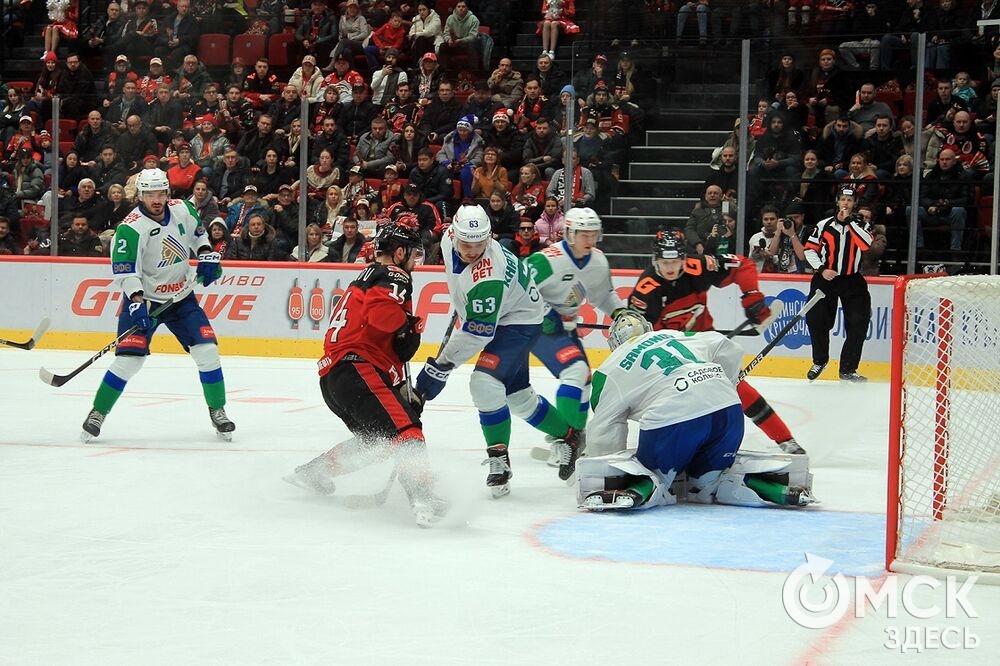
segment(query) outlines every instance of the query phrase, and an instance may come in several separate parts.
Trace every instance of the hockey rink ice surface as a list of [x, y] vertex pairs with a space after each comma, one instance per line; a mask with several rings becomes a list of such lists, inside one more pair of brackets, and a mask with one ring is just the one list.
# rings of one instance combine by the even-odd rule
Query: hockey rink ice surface
[[[481, 435], [468, 392], [469, 366], [455, 370], [444, 393], [425, 410], [425, 430], [441, 494], [455, 503], [451, 515], [433, 530], [416, 528], [398, 483], [382, 508], [358, 509], [289, 485], [281, 477], [347, 436], [346, 428], [322, 405], [313, 361], [230, 357], [222, 343], [231, 417], [238, 425], [233, 443], [223, 443], [212, 431], [192, 360], [184, 355], [153, 355], [131, 383], [94, 444], [80, 444], [79, 429], [110, 356], [58, 390], [37, 379], [39, 365], [64, 374], [86, 360], [88, 352], [0, 350], [4, 427], [0, 439], [0, 665], [158, 664], [491, 665], [767, 664], [1000, 663], [1000, 587], [978, 584], [966, 596], [978, 617], [969, 618], [961, 606], [947, 619], [945, 587], [916, 586], [911, 603], [941, 611], [921, 620], [903, 611], [905, 575], [897, 578], [898, 617], [888, 618], [888, 604], [855, 618], [853, 593], [858, 575], [882, 584], [888, 395], [884, 382], [861, 386], [824, 381], [753, 379], [811, 455], [815, 494], [823, 503], [806, 511], [685, 505], [617, 515], [582, 513], [554, 470], [528, 456], [543, 437], [522, 422], [514, 423], [512, 495], [489, 500]], [[957, 626], [946, 642], [953, 646], [963, 631], [977, 636], [975, 648], [887, 649], [893, 627], [923, 636]], [[385, 464], [342, 479], [337, 495], [374, 494], [383, 488], [390, 471]], [[812, 616], [833, 620], [823, 629], [804, 628], [793, 621], [781, 602], [785, 586], [817, 610]], [[814, 580], [803, 573], [806, 552], [833, 562]], [[764, 451], [773, 446], [749, 423], [745, 447]], [[848, 587], [849, 609], [836, 617], [838, 571]], [[552, 397], [556, 382], [534, 367], [535, 388]]]

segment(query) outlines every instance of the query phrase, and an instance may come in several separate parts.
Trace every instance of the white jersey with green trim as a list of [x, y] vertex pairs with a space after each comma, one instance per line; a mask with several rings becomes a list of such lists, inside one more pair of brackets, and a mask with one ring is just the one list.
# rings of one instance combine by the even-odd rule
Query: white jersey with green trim
[[597, 248], [581, 259], [574, 258], [567, 241], [563, 240], [527, 257], [526, 261], [531, 268], [531, 274], [545, 302], [564, 318], [575, 318], [585, 299], [608, 315], [626, 305], [614, 290], [609, 263], [605, 254]]
[[627, 420], [637, 421], [641, 430], [650, 430], [694, 419], [741, 402], [735, 388], [742, 363], [743, 351], [741, 347], [718, 332], [686, 333], [669, 329], [647, 333], [619, 346], [593, 373], [591, 403], [594, 413], [587, 426], [588, 454], [601, 455], [624, 449], [628, 433]]
[[450, 227], [442, 237], [441, 248], [451, 302], [457, 313], [462, 327], [454, 332], [437, 360], [456, 365], [463, 364], [477, 354], [493, 339], [498, 326], [509, 325], [540, 324], [544, 313], [544, 302], [530, 276], [528, 267], [494, 240], [490, 240], [482, 257], [471, 264], [463, 264], [454, 250], [454, 232]]
[[160, 222], [150, 219], [137, 207], [126, 216], [115, 232], [111, 246], [111, 260], [117, 286], [128, 296], [142, 290], [146, 299], [156, 302], [164, 302], [188, 289], [194, 274], [194, 269], [189, 263], [192, 251], [196, 256], [200, 248], [210, 247], [198, 214], [190, 202], [182, 200], [169, 200], [165, 208], [164, 220]]

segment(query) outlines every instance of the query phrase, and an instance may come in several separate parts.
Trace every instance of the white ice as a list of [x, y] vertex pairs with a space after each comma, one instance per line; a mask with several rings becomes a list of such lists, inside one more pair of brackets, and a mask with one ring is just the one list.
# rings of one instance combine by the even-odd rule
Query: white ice
[[[826, 630], [797, 626], [782, 608], [782, 584], [794, 565], [775, 572], [759, 554], [743, 558], [743, 548], [780, 552], [796, 532], [767, 522], [829, 520], [843, 533], [835, 548], [814, 554], [834, 559], [855, 549], [855, 537], [873, 540], [885, 508], [888, 387], [843, 385], [836, 381], [754, 380], [811, 455], [819, 507], [788, 517], [789, 510], [670, 506], [640, 515], [594, 515], [577, 512], [574, 493], [528, 453], [543, 437], [522, 422], [514, 424], [512, 495], [488, 500], [481, 433], [467, 390], [468, 368], [457, 369], [444, 393], [425, 411], [425, 429], [434, 466], [455, 509], [446, 524], [427, 530], [415, 526], [398, 484], [384, 507], [358, 511], [284, 483], [282, 476], [349, 434], [321, 401], [313, 362], [224, 356], [230, 415], [239, 427], [228, 445], [213, 435], [191, 359], [175, 355], [153, 355], [129, 386], [95, 443], [79, 444], [79, 431], [108, 358], [58, 390], [37, 380], [38, 366], [64, 373], [87, 358], [84, 352], [2, 350], [0, 354], [4, 416], [0, 447], [0, 664], [408, 664], [459, 665], [522, 664], [878, 664], [903, 659], [925, 663], [995, 663], [1000, 653], [1000, 589], [979, 584], [967, 595], [979, 617], [944, 618], [944, 589], [919, 588], [915, 598], [924, 608], [938, 603], [943, 611], [929, 620], [881, 612], [839, 621]], [[965, 627], [980, 640], [977, 649], [929, 649], [920, 654], [887, 649], [887, 627]], [[643, 536], [643, 555], [632, 560], [581, 555], [544, 532], [555, 526], [599, 552], [628, 550], [632, 543], [613, 543], [622, 530]], [[342, 479], [339, 494], [375, 493], [390, 474], [384, 465]], [[704, 559], [664, 564], [682, 540], [703, 544]], [[539, 369], [533, 369], [537, 389], [551, 397], [556, 384]], [[747, 446], [764, 450], [771, 444], [749, 423]], [[722, 515], [731, 530], [699, 528]], [[738, 563], [713, 568], [720, 555]]]

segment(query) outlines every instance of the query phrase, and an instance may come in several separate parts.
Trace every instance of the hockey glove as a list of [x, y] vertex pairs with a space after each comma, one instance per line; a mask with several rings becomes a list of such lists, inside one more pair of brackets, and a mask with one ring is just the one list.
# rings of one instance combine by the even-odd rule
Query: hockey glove
[[545, 335], [560, 335], [564, 333], [573, 337], [577, 335], [576, 331], [577, 323], [575, 315], [567, 316], [562, 315], [553, 309], [550, 309], [543, 319], [542, 324], [542, 333]]
[[411, 359], [419, 347], [420, 343], [420, 336], [423, 329], [423, 322], [421, 318], [413, 315], [407, 315], [407, 321], [395, 334], [393, 340], [393, 347], [400, 360], [405, 363]]
[[406, 402], [411, 406], [418, 416], [421, 416], [423, 410], [425, 401], [422, 395], [418, 393], [412, 385], [407, 382], [400, 386], [400, 393]]
[[149, 315], [146, 303], [143, 301], [141, 302], [133, 302], [129, 304], [128, 311], [131, 318], [132, 325], [136, 327], [140, 333], [144, 333], [153, 327], [153, 321]]
[[213, 282], [220, 278], [222, 274], [222, 269], [221, 265], [222, 255], [217, 252], [207, 252], [198, 255], [198, 261], [196, 273], [196, 277], [202, 282], [203, 286], [208, 286]]
[[750, 290], [742, 294], [741, 303], [747, 318], [755, 324], [760, 324], [770, 318], [771, 312], [764, 299], [764, 295], [758, 290]]
[[440, 394], [446, 384], [448, 377], [454, 366], [447, 363], [438, 363], [436, 359], [428, 358], [423, 368], [417, 376], [416, 381], [416, 391], [427, 400], [432, 400]]

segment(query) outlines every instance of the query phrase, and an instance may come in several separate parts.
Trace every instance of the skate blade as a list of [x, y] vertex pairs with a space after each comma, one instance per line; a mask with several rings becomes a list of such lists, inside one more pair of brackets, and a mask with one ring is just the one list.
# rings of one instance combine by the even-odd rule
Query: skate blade
[[226, 442], [232, 442], [233, 436], [232, 432], [224, 432], [216, 430], [216, 434], [219, 439]]
[[95, 437], [91, 434], [85, 431], [81, 431], [79, 438], [82, 443], [86, 444], [91, 442]]
[[493, 499], [497, 499], [507, 495], [510, 493], [510, 486], [508, 482], [500, 486], [490, 486], [491, 495]]
[[304, 481], [294, 473], [283, 476], [282, 479], [289, 484], [315, 494], [327, 496], [331, 495], [335, 492], [335, 488], [328, 491], [321, 490], [315, 486]]
[[551, 449], [542, 447], [533, 447], [530, 451], [531, 458], [544, 462], [551, 467], [558, 467], [558, 458], [553, 457]]

